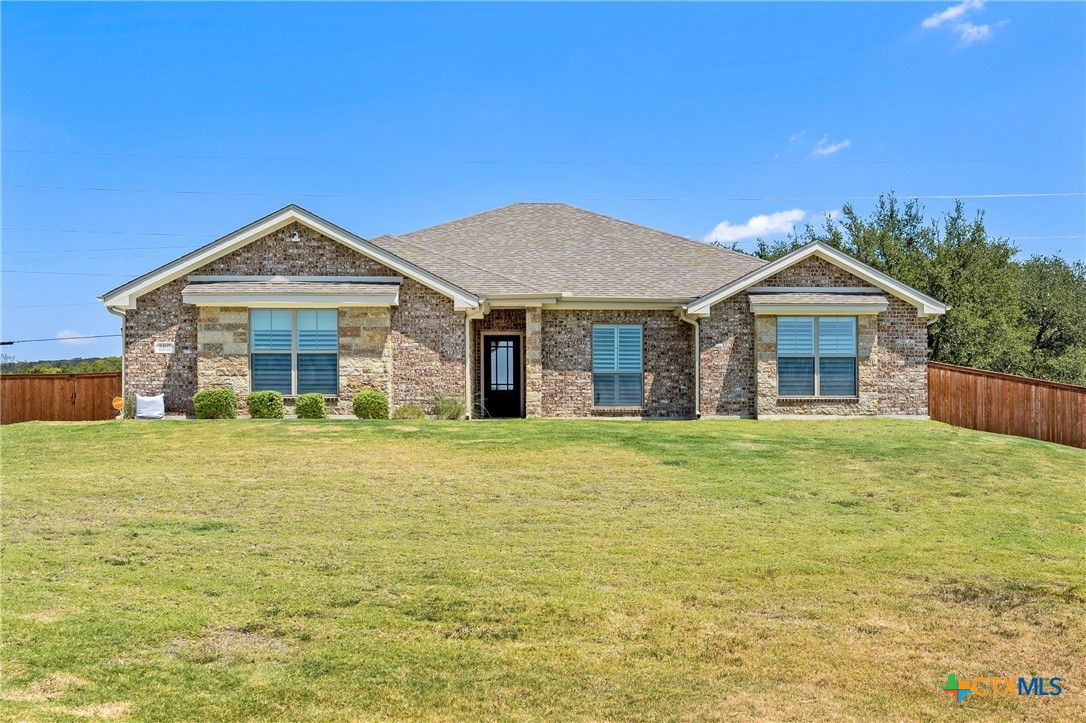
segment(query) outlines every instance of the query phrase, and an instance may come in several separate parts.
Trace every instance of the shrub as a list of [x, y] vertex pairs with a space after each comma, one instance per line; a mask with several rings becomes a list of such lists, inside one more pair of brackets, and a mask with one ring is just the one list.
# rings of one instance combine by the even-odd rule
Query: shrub
[[427, 418], [422, 408], [416, 405], [406, 405], [398, 408], [392, 413], [392, 419], [418, 420]]
[[328, 417], [326, 404], [323, 395], [316, 393], [306, 393], [297, 397], [294, 408], [296, 416], [301, 419], [325, 419]]
[[284, 406], [282, 394], [277, 391], [259, 391], [248, 394], [247, 403], [251, 418], [258, 419], [282, 419], [284, 415]]
[[122, 411], [122, 415], [123, 419], [135, 419], [136, 409], [136, 402], [134, 394], [126, 394], [124, 397], [124, 405]]
[[206, 389], [198, 392], [192, 397], [196, 418], [201, 419], [234, 419], [237, 415], [237, 397], [234, 391], [229, 389]]
[[465, 416], [466, 406], [463, 400], [459, 397], [448, 395], [440, 395], [434, 398], [433, 403], [434, 414], [437, 419], [458, 420]]
[[355, 395], [353, 401], [353, 411], [358, 419], [389, 419], [389, 404], [388, 397], [383, 393], [376, 391], [364, 391]]

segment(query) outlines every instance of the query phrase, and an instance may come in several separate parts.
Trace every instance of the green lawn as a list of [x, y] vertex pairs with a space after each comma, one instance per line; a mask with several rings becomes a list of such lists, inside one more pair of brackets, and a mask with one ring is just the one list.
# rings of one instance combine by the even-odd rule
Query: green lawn
[[[29, 423], [2, 428], [3, 683], [0, 716], [25, 720], [91, 716], [147, 719], [846, 719], [865, 720], [1086, 719], [1085, 452], [1044, 443], [906, 420], [837, 421], [571, 422], [185, 422]], [[937, 689], [948, 675], [1061, 676], [1065, 693], [1058, 698], [986, 699], [971, 695], [960, 707]]]

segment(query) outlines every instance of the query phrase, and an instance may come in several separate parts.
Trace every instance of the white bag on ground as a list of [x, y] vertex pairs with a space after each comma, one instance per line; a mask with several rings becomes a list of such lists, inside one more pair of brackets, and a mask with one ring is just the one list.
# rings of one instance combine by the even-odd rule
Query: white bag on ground
[[135, 415], [137, 419], [164, 419], [164, 395], [161, 394], [156, 396], [144, 396], [136, 395], [136, 413]]

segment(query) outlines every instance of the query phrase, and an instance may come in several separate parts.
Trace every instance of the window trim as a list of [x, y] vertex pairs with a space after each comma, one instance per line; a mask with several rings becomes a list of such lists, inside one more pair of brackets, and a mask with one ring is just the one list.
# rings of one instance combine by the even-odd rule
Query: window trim
[[[297, 313], [300, 309], [273, 309], [249, 308], [248, 346], [250, 355], [249, 378], [249, 386], [250, 392], [266, 390], [253, 389], [253, 372], [252, 355], [259, 354], [289, 354], [291, 358], [291, 392], [283, 396], [295, 397], [304, 392], [298, 392], [298, 356], [316, 354], [334, 354], [336, 358], [336, 378], [335, 382], [336, 392], [331, 394], [318, 392], [327, 397], [339, 397], [339, 341], [339, 308], [303, 309], [307, 311], [334, 311], [336, 315], [336, 350], [299, 350], [298, 339]], [[260, 350], [253, 348], [253, 325], [252, 316], [254, 311], [291, 311], [291, 346], [290, 350], [283, 349], [277, 350], [264, 349]]]
[[[592, 409], [604, 409], [608, 410], [623, 409], [644, 409], [644, 361], [645, 341], [644, 324], [616, 323], [592, 323], [591, 328], [590, 369], [592, 376]], [[595, 352], [595, 331], [597, 327], [605, 328], [635, 327], [640, 330], [640, 349], [639, 368], [636, 372], [628, 370], [596, 371], [594, 364]], [[638, 373], [639, 379], [639, 400], [636, 405], [620, 404], [596, 404], [596, 397], [595, 378], [596, 374], [633, 374]]]
[[[809, 318], [813, 321], [814, 394], [810, 395], [799, 395], [795, 394], [781, 395], [780, 390], [780, 383], [779, 362], [780, 358], [793, 358], [810, 359], [813, 355], [803, 354], [783, 354], [779, 352], [780, 345], [779, 338], [779, 315], [776, 319], [775, 341], [778, 370], [777, 377], [777, 399], [784, 399], [855, 400], [859, 398], [859, 382], [858, 378], [859, 368], [859, 332], [858, 317], [853, 315], [813, 316], [789, 315], [788, 319]], [[822, 357], [829, 358], [850, 358], [855, 360], [853, 379], [856, 393], [852, 395], [822, 395], [820, 387], [820, 361]], [[852, 318], [854, 325], [854, 350], [852, 354], [821, 354], [819, 346], [820, 321], [824, 318], [831, 318], [835, 320], [843, 318]]]

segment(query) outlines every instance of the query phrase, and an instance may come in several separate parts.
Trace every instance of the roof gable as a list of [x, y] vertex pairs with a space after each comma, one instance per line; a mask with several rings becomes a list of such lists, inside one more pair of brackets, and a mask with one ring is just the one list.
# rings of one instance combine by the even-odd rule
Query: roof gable
[[475, 295], [436, 274], [363, 239], [295, 205], [290, 205], [114, 289], [100, 296], [99, 300], [109, 306], [125, 309], [136, 308], [138, 297], [196, 270], [224, 256], [295, 222], [302, 224], [325, 236], [418, 282], [453, 299], [456, 309], [477, 308], [479, 301]]
[[818, 257], [881, 289], [886, 292], [915, 306], [919, 316], [937, 316], [946, 312], [945, 304], [822, 242], [813, 241], [770, 263], [726, 284], [685, 306], [687, 313], [694, 316], [707, 316], [712, 306], [759, 283], [807, 258]]

